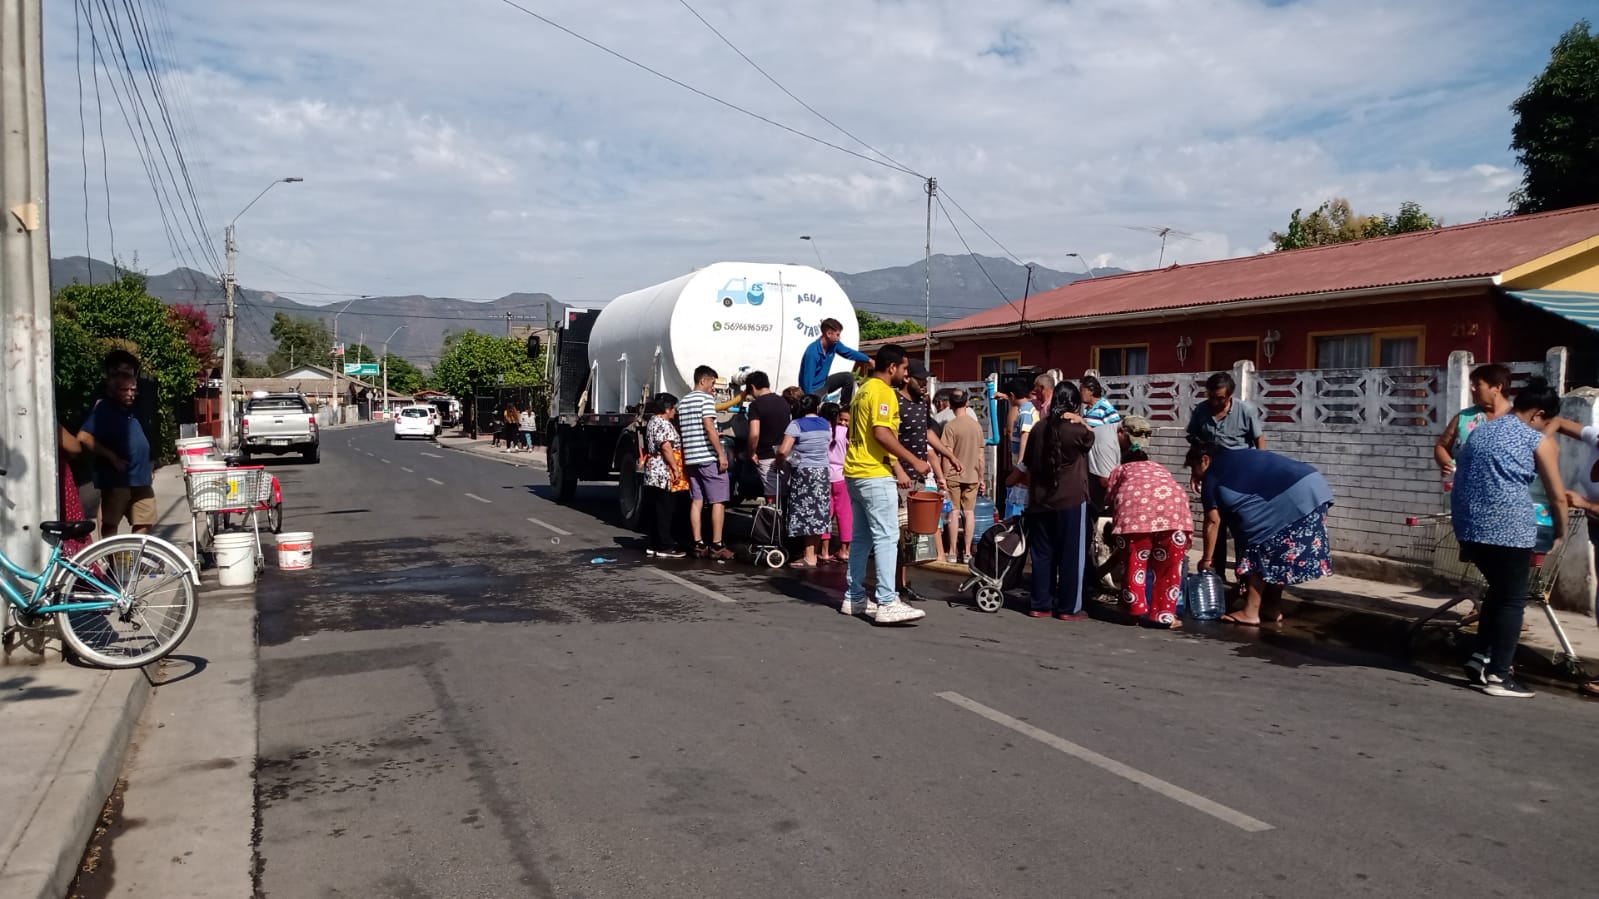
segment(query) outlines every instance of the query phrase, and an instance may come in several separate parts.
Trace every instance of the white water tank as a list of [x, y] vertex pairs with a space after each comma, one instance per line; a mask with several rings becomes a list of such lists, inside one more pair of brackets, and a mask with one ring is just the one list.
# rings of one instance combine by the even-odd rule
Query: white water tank
[[[601, 413], [620, 412], [640, 404], [645, 396], [664, 391], [681, 397], [692, 389], [693, 370], [707, 364], [726, 380], [753, 369], [767, 372], [776, 391], [798, 383], [801, 357], [808, 345], [818, 338], [820, 321], [830, 317], [842, 323], [842, 343], [855, 348], [860, 331], [851, 302], [837, 282], [825, 272], [807, 266], [752, 263], [720, 262], [658, 285], [619, 296], [604, 307], [593, 326], [588, 345], [593, 408]], [[847, 359], [835, 357], [833, 371], [847, 371], [853, 366]]]

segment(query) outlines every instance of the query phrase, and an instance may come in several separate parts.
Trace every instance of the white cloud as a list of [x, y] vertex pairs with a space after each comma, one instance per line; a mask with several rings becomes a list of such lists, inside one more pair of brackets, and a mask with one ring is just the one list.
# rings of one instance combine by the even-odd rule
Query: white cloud
[[[811, 234], [830, 267], [855, 270], [906, 263], [920, 255], [925, 198], [917, 180], [801, 139], [674, 87], [492, 0], [229, 3], [168, 0], [179, 70], [167, 76], [168, 96], [191, 110], [195, 129], [182, 133], [212, 234], [271, 178], [300, 174], [306, 183], [282, 187], [239, 222], [243, 282], [291, 294], [308, 279], [357, 292], [492, 296], [516, 290], [547, 290], [572, 301], [595, 301], [721, 258], [813, 260], [797, 235]], [[1575, 2], [1508, 6], [1485, 0], [1309, 0], [1281, 5], [1252, 0], [900, 0], [817, 0], [809, 5], [701, 0], [695, 6], [757, 63], [835, 121], [940, 183], [1016, 253], [1061, 269], [1077, 269], [1076, 251], [1097, 265], [1153, 266], [1159, 239], [1126, 226], [1174, 226], [1201, 238], [1167, 247], [1184, 263], [1256, 251], [1292, 209], [1344, 194], [1362, 211], [1391, 211], [1408, 198], [1453, 222], [1501, 209], [1515, 182], [1506, 105], [1543, 63], [1549, 43], [1582, 12]], [[862, 148], [793, 104], [672, 0], [622, 4], [545, 0], [529, 7], [719, 97], [852, 149]], [[86, 241], [70, 4], [47, 5], [55, 254], [82, 253]], [[108, 92], [104, 98], [117, 251], [162, 269], [171, 256], [146, 178]], [[108, 244], [92, 92], [88, 95], [90, 246], [103, 257]], [[939, 224], [936, 250], [961, 250], [947, 224]], [[998, 251], [956, 215], [975, 251]]]

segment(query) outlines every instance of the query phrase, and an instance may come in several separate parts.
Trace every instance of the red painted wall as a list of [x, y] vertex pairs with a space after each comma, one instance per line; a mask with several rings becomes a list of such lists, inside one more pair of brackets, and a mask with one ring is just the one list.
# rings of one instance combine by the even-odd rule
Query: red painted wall
[[[1272, 360], [1260, 355], [1256, 362], [1261, 369], [1287, 370], [1311, 368], [1311, 333], [1412, 327], [1422, 329], [1421, 364], [1443, 365], [1452, 351], [1467, 350], [1478, 360], [1526, 361], [1542, 359], [1547, 346], [1593, 341], [1594, 336], [1583, 328], [1485, 291], [1449, 296], [1423, 295], [1397, 302], [1332, 305], [1308, 302], [1302, 309], [1278, 309], [1242, 315], [1180, 311], [1165, 319], [1070, 330], [1056, 329], [959, 339], [940, 338], [941, 349], [934, 349], [935, 368], [941, 360], [947, 380], [973, 380], [980, 375], [980, 356], [1020, 352], [1021, 367], [1058, 368], [1074, 375], [1092, 366], [1092, 347], [1148, 344], [1150, 373], [1212, 370], [1206, 350], [1209, 341], [1262, 337], [1271, 329], [1282, 335]], [[1175, 344], [1183, 335], [1193, 340], [1186, 362], [1179, 361]], [[1230, 367], [1234, 360], [1218, 360], [1214, 368]]]

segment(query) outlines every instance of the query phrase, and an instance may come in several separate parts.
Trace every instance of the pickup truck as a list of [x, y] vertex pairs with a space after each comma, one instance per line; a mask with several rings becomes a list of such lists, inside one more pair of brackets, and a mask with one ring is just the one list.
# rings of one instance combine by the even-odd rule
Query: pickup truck
[[319, 430], [314, 416], [302, 396], [295, 394], [271, 394], [263, 396], [255, 396], [247, 400], [239, 429], [241, 461], [248, 462], [253, 453], [279, 454], [301, 453], [305, 462], [314, 463], [319, 462]]

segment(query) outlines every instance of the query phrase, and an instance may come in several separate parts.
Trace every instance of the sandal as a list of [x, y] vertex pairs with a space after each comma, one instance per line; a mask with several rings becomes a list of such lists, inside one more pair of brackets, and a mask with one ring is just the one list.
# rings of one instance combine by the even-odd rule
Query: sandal
[[1592, 680], [1582, 684], [1577, 688], [1580, 695], [1599, 698], [1599, 680]]
[[807, 563], [802, 560], [797, 560], [789, 564], [788, 567], [792, 569], [815, 569], [820, 566], [816, 563]]
[[1252, 628], [1258, 628], [1261, 626], [1260, 622], [1252, 622], [1243, 620], [1238, 618], [1233, 613], [1229, 613], [1222, 616], [1219, 620], [1223, 622], [1243, 627]]

